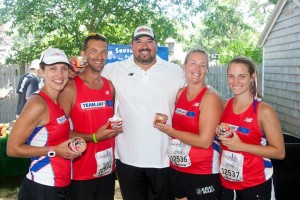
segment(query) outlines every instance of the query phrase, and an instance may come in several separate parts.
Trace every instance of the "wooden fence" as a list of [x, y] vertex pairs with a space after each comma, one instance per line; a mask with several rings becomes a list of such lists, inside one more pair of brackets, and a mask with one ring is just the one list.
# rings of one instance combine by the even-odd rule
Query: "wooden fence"
[[[11, 83], [14, 88], [10, 96], [4, 99], [0, 100], [0, 123], [6, 123], [11, 121], [15, 119], [15, 116], [17, 104], [17, 100], [16, 89], [20, 75], [20, 67], [13, 65], [0, 65], [0, 88], [5, 87], [6, 85]], [[210, 65], [208, 74], [206, 82], [217, 90], [222, 98], [228, 98], [232, 96], [231, 92], [227, 85], [227, 78], [226, 74], [227, 66], [225, 65]], [[258, 68], [260, 80], [259, 78], [259, 85], [261, 85], [261, 68], [260, 65]]]
[[6, 87], [7, 85], [11, 84], [14, 88], [10, 95], [4, 99], [0, 100], [0, 123], [5, 123], [10, 122], [15, 119], [16, 113], [16, 109], [17, 105], [18, 97], [16, 93], [16, 89], [20, 75], [20, 67], [16, 65], [0, 65], [0, 88]]

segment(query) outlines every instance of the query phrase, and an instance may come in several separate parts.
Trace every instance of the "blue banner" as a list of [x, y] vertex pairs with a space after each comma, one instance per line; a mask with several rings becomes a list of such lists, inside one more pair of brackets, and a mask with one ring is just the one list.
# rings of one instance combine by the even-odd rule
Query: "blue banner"
[[[119, 45], [109, 44], [108, 47], [108, 54], [107, 63], [109, 63], [117, 61], [121, 61], [126, 59], [132, 54], [132, 50], [130, 45]], [[157, 53], [159, 57], [167, 61], [168, 61], [168, 47], [159, 46], [157, 50]]]

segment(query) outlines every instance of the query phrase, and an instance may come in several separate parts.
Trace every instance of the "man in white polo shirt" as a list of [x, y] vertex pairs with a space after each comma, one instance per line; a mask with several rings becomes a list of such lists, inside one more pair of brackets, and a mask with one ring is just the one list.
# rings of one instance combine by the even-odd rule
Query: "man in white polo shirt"
[[162, 113], [168, 115], [169, 120], [166, 123], [171, 123], [171, 117], [173, 113], [177, 91], [184, 86], [185, 82], [184, 74], [180, 66], [168, 62], [163, 60], [157, 56], [157, 44], [156, 37], [152, 29], [147, 26], [140, 26], [134, 30], [131, 43], [133, 54], [127, 60], [107, 64], [102, 72], [102, 76], [107, 77], [114, 85], [116, 92], [116, 102], [115, 106], [119, 116], [123, 119], [123, 133], [117, 136], [116, 141], [116, 170], [122, 194], [124, 200], [149, 200], [147, 199], [164, 200], [173, 199], [170, 194], [168, 179], [169, 160], [167, 152], [169, 137], [153, 127], [153, 121], [156, 113]]

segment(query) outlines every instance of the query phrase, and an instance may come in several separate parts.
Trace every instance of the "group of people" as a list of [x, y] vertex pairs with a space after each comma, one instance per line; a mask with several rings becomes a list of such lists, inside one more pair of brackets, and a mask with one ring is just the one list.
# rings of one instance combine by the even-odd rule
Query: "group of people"
[[[222, 100], [215, 89], [206, 84], [205, 79], [208, 72], [208, 54], [202, 49], [193, 49], [188, 52], [183, 67], [163, 60], [157, 56], [157, 39], [151, 27], [141, 25], [133, 31], [131, 44], [133, 54], [126, 60], [105, 65], [108, 53], [108, 41], [102, 34], [89, 34], [85, 40], [80, 54], [88, 59], [84, 70], [71, 80], [69, 71], [74, 70], [73, 59], [68, 59], [64, 52], [58, 49], [50, 48], [45, 50], [40, 59], [40, 73], [44, 80], [44, 86], [29, 98], [14, 126], [8, 139], [7, 152], [8, 156], [31, 158], [29, 171], [20, 188], [19, 199], [83, 199], [90, 200], [95, 199], [114, 200], [115, 174], [119, 182], [123, 200], [188, 200], [201, 199], [205, 200], [228, 199], [274, 199], [274, 190], [272, 176], [273, 169], [270, 159], [284, 159], [285, 151], [280, 124], [274, 109], [260, 99], [257, 90], [257, 76], [255, 65], [251, 59], [244, 57], [236, 57], [229, 62], [227, 72], [228, 84], [234, 96], [228, 100]], [[73, 137], [82, 137], [87, 143], [87, 149], [82, 155], [69, 149], [68, 144]], [[228, 138], [217, 138], [216, 127], [223, 122], [231, 125], [234, 137]], [[110, 128], [108, 120], [114, 116], [121, 116], [123, 123], [122, 129], [115, 130]], [[169, 117], [166, 123], [154, 123], [155, 113], [163, 113]]]

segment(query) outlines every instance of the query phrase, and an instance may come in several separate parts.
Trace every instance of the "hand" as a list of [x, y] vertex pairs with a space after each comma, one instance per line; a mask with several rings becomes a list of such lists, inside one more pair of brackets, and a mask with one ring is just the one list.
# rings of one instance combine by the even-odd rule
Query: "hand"
[[158, 129], [162, 132], [163, 132], [172, 137], [172, 134], [171, 134], [174, 129], [173, 128], [171, 125], [161, 123], [157, 123], [153, 122], [153, 126]]
[[109, 120], [108, 122], [98, 129], [95, 134], [96, 134], [97, 141], [99, 141], [109, 139], [116, 136], [121, 133], [122, 133], [123, 129], [107, 129], [110, 123]]
[[65, 159], [74, 159], [82, 155], [81, 154], [80, 152], [76, 152], [72, 151], [69, 147], [69, 143], [73, 140], [72, 139], [68, 139], [70, 140], [67, 140], [61, 143], [60, 144], [53, 147], [55, 152], [56, 152], [56, 155], [61, 157]]
[[80, 74], [83, 69], [88, 65], [87, 62], [83, 64], [83, 67], [77, 67], [76, 57], [71, 57], [67, 60], [69, 60], [69, 62], [73, 67], [74, 68], [69, 68], [69, 78], [73, 78], [79, 74]]
[[244, 146], [244, 144], [240, 139], [238, 135], [234, 130], [233, 132], [233, 136], [231, 138], [227, 138], [219, 137], [220, 141], [221, 141], [222, 145], [226, 146], [229, 150], [237, 151], [241, 151], [243, 146]]

